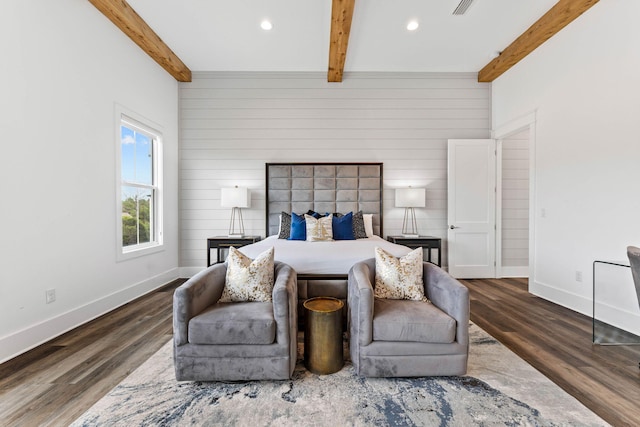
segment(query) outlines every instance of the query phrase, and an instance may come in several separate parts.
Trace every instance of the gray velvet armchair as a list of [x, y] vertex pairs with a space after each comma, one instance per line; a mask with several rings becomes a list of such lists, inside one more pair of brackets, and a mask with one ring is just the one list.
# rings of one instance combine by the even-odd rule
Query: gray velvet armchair
[[273, 302], [240, 302], [218, 303], [224, 288], [227, 264], [216, 264], [200, 272], [175, 290], [173, 305], [174, 355], [176, 380], [219, 381], [279, 379], [289, 379], [295, 367], [297, 338], [297, 291], [296, 272], [285, 263], [275, 262], [273, 297]]
[[431, 303], [419, 301], [379, 299], [374, 298], [375, 259], [371, 259], [355, 264], [350, 271], [348, 278], [348, 301], [351, 360], [358, 375], [370, 377], [405, 377], [462, 375], [466, 374], [469, 343], [468, 329], [469, 325], [469, 290], [435, 264], [423, 262], [423, 272], [424, 290]]

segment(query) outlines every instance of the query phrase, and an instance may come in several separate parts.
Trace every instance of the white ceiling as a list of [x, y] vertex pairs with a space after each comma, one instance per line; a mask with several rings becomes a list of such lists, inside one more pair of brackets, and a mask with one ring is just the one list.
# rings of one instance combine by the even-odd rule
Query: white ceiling
[[[327, 71], [332, 0], [129, 0], [127, 1], [192, 71]], [[476, 0], [462, 17], [451, 14], [461, 0], [356, 0], [344, 71], [466, 72], [477, 72], [492, 59], [492, 55], [506, 47], [555, 4], [557, 0]], [[406, 25], [410, 19], [418, 19], [420, 26], [415, 32], [408, 32]], [[259, 27], [265, 17], [272, 21], [273, 29], [267, 33]]]

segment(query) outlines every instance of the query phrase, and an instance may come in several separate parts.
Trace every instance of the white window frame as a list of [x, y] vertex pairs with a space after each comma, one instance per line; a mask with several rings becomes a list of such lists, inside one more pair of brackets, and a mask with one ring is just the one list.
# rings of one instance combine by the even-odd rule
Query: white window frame
[[[157, 252], [164, 250], [163, 241], [163, 165], [162, 132], [160, 126], [141, 116], [120, 106], [116, 105], [116, 196], [116, 261], [122, 261]], [[152, 238], [150, 242], [135, 245], [123, 246], [122, 205], [122, 186], [129, 186], [152, 189], [152, 194], [154, 195], [153, 208], [150, 218]], [[122, 151], [121, 128], [122, 124], [150, 137], [152, 141], [153, 173], [153, 182], [150, 186], [124, 181], [122, 175]]]

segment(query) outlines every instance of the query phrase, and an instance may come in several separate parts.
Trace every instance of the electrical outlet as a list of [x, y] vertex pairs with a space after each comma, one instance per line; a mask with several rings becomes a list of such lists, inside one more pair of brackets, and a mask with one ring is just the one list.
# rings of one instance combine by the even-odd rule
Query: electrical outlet
[[582, 271], [576, 271], [575, 274], [575, 280], [578, 282], [582, 282], [583, 278], [582, 273]]
[[48, 304], [52, 303], [56, 300], [56, 296], [55, 289], [50, 289], [46, 290], [46, 303]]

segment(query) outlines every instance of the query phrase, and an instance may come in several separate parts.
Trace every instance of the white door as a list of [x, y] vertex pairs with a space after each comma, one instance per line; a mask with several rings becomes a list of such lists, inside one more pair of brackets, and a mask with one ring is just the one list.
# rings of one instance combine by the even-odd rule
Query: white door
[[496, 185], [496, 140], [488, 139], [484, 140], [448, 140], [448, 261], [449, 273], [456, 278], [495, 278], [495, 240], [496, 230], [495, 219]]

